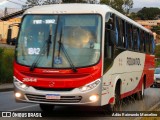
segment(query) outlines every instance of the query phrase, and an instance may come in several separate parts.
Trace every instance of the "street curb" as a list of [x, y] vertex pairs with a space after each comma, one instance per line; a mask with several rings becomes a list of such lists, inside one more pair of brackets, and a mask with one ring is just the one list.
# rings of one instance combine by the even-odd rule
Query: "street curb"
[[5, 84], [1, 84], [0, 87], [0, 92], [13, 91], [14, 90], [14, 86], [13, 83], [3, 83]]
[[3, 88], [5, 89], [0, 89], [0, 93], [1, 92], [13, 91], [15, 89], [13, 88]]

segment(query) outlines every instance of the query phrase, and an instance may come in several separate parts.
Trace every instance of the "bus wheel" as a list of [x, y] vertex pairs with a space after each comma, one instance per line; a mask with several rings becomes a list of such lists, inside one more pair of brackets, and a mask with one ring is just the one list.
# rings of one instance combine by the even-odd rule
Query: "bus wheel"
[[54, 105], [48, 104], [39, 104], [40, 107], [42, 111], [47, 111], [48, 112], [53, 110], [54, 109]]
[[115, 103], [116, 104], [112, 105], [111, 106], [112, 111], [120, 111], [121, 109], [122, 101], [121, 103], [120, 96], [120, 86], [116, 86], [115, 95]]
[[121, 86], [117, 85], [115, 91], [115, 104], [110, 104], [103, 106], [102, 106], [104, 114], [105, 113], [112, 113], [114, 111], [120, 111], [121, 109], [122, 103], [120, 99], [120, 87]]
[[144, 97], [144, 83], [142, 83], [141, 90], [142, 91], [137, 92], [136, 95], [136, 99], [138, 100], [142, 100]]

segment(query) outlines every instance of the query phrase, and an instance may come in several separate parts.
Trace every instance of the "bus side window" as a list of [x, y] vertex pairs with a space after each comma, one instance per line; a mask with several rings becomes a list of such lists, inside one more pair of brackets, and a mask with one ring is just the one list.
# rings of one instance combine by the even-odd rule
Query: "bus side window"
[[151, 54], [154, 54], [155, 50], [155, 43], [153, 35], [151, 35], [151, 47], [152, 49]]
[[133, 44], [134, 42], [133, 50], [136, 51], [137, 51], [137, 47], [138, 49], [137, 44], [137, 28], [135, 27], [133, 27]]
[[144, 52], [144, 33], [141, 29], [139, 32], [140, 42], [140, 51], [143, 52]]
[[128, 33], [127, 35], [128, 31], [127, 32], [128, 28], [127, 23], [125, 20], [124, 25], [124, 31], [125, 43], [125, 48], [128, 49]]
[[146, 54], [146, 34], [147, 33], [143, 32], [143, 36], [144, 44], [144, 51]]
[[141, 30], [137, 29], [137, 41], [138, 51], [140, 51], [140, 31]]
[[107, 58], [113, 58], [113, 46], [115, 42], [114, 43], [115, 39], [115, 36], [114, 25], [115, 27], [114, 23], [115, 25], [114, 20], [114, 15], [112, 14], [107, 13], [106, 15], [105, 30], [105, 42], [104, 40], [105, 44], [104, 49], [105, 47], [104, 52], [104, 57]]
[[128, 49], [130, 50], [132, 47], [131, 34], [131, 27], [129, 23], [127, 23], [127, 28], [126, 26], [127, 30], [127, 33], [128, 37], [127, 35], [128, 45]]
[[145, 34], [146, 42], [146, 53], [149, 53], [149, 38], [148, 33]]
[[126, 21], [122, 20], [122, 47], [125, 48], [126, 48], [126, 43], [125, 30], [125, 22]]
[[149, 35], [149, 39], [150, 45], [149, 43], [150, 47], [148, 48], [150, 48], [150, 52], [151, 54], [153, 50], [152, 45], [152, 37], [153, 36]]
[[134, 43], [133, 34], [134, 30], [133, 32], [133, 26], [131, 24], [130, 29], [131, 39], [130, 37], [131, 41], [131, 49], [134, 50]]
[[124, 37], [124, 23], [122, 19], [121, 18], [117, 18], [117, 23], [118, 37], [118, 46], [120, 47], [124, 47], [125, 42]]

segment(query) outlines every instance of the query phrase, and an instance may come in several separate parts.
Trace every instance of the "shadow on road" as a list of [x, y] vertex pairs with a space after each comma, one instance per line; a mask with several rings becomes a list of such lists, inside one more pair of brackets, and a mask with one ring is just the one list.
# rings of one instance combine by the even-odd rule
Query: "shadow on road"
[[[58, 107], [58, 105], [53, 111], [47, 112], [42, 112], [43, 117], [112, 117], [112, 113], [108, 111], [109, 112], [105, 112], [99, 107], [94, 107], [78, 106], [62, 106]], [[134, 96], [129, 96], [131, 97], [124, 98], [122, 101], [122, 109], [119, 111], [123, 112], [123, 106], [135, 103], [136, 102], [134, 98]]]

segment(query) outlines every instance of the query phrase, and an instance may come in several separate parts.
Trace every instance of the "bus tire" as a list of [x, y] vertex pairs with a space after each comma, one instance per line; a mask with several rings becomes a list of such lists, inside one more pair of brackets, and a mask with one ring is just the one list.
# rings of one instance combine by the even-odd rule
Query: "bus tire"
[[104, 114], [105, 113], [111, 113], [115, 111], [120, 111], [121, 109], [122, 103], [120, 99], [120, 84], [118, 84], [116, 85], [115, 94], [115, 104], [110, 104], [102, 106]]
[[141, 91], [137, 92], [136, 95], [136, 99], [138, 100], [142, 100], [144, 97], [144, 82], [143, 82], [141, 87]]
[[115, 103], [116, 104], [112, 105], [111, 106], [112, 111], [120, 111], [121, 107], [120, 93], [120, 84], [118, 84], [116, 85], [115, 94]]
[[56, 106], [49, 104], [39, 104], [40, 107], [42, 111], [51, 112], [54, 108]]

